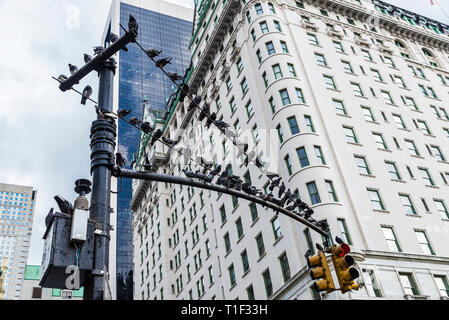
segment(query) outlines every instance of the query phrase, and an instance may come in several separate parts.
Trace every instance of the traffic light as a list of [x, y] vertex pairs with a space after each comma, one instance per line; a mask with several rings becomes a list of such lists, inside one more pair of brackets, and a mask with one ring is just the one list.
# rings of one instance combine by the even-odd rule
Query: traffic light
[[310, 270], [310, 275], [313, 280], [318, 280], [313, 283], [315, 288], [318, 292], [324, 291], [328, 291], [326, 292], [329, 293], [336, 290], [330, 270], [326, 258], [324, 251], [318, 249], [318, 254], [314, 256], [309, 256], [307, 253], [306, 256], [307, 264]]
[[341, 292], [345, 293], [351, 290], [359, 290], [359, 285], [353, 280], [359, 277], [359, 273], [355, 267], [351, 267], [354, 263], [354, 258], [347, 254], [350, 252], [350, 248], [348, 244], [344, 243], [340, 238], [336, 237], [336, 241], [339, 245], [333, 245], [330, 249], [332, 255], [332, 259], [337, 277], [340, 287]]

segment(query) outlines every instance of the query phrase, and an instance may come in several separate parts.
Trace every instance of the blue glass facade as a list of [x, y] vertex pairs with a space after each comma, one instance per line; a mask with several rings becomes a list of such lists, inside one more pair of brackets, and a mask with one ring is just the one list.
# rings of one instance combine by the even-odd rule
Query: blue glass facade
[[[163, 69], [183, 75], [190, 62], [190, 53], [188, 47], [192, 30], [192, 22], [179, 19], [123, 3], [120, 3], [120, 23], [126, 27], [131, 13], [139, 23], [139, 32], [138, 41], [145, 48], [154, 48], [162, 51], [161, 57], [172, 57], [172, 62]], [[165, 108], [166, 98], [171, 94], [173, 84], [135, 44], [129, 44], [128, 52], [120, 51], [119, 74], [119, 108], [126, 108], [132, 110], [132, 115], [141, 119], [143, 111], [142, 104], [144, 97], [149, 101], [151, 107]], [[130, 203], [132, 196], [131, 179], [124, 179], [122, 191], [118, 194], [117, 207], [117, 248], [116, 257], [117, 279], [117, 300], [133, 300], [133, 252]], [[127, 168], [131, 162], [133, 155], [138, 149], [140, 134], [138, 130], [123, 121], [119, 121], [118, 130], [118, 151], [127, 158]]]

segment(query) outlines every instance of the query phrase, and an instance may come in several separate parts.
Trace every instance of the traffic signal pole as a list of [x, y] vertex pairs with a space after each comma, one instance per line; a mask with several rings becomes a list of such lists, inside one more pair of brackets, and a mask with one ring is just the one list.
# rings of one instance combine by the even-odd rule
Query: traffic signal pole
[[98, 102], [99, 116], [91, 125], [91, 175], [93, 176], [90, 211], [89, 216], [90, 220], [94, 222], [95, 232], [93, 260], [93, 271], [84, 284], [84, 300], [103, 300], [105, 296], [106, 281], [105, 276], [109, 269], [110, 218], [111, 182], [112, 171], [114, 164], [114, 155], [116, 143], [117, 127], [114, 119], [106, 114], [113, 111], [113, 81], [117, 62], [111, 57], [131, 42], [135, 42], [138, 34], [136, 25], [134, 29], [130, 29], [123, 36], [106, 48], [80, 69], [60, 84], [59, 88], [62, 92], [72, 89], [73, 85], [77, 84], [92, 71], [97, 71], [99, 75], [99, 87]]
[[[114, 164], [114, 154], [116, 143], [116, 127], [115, 120], [109, 117], [103, 117], [99, 118], [92, 123], [91, 132], [91, 173], [93, 177], [90, 212], [90, 219], [95, 221], [95, 234], [94, 245], [93, 270], [84, 287], [84, 299], [89, 300], [103, 300], [105, 287], [105, 270], [109, 275], [109, 253], [110, 229], [110, 214], [112, 210], [110, 206], [111, 180], [112, 168]], [[113, 104], [113, 81], [115, 70], [115, 62], [113, 58], [109, 58], [103, 65], [99, 73], [99, 92], [98, 107], [105, 112], [111, 112]]]

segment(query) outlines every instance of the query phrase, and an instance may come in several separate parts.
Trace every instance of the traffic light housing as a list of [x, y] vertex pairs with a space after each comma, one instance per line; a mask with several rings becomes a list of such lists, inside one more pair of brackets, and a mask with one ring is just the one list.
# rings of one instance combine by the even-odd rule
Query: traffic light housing
[[319, 250], [317, 255], [311, 256], [306, 257], [307, 263], [310, 270], [310, 275], [313, 280], [317, 280], [314, 283], [314, 287], [318, 292], [325, 291], [329, 293], [336, 290], [330, 270], [326, 258], [324, 251]]
[[348, 244], [341, 242], [339, 244], [331, 247], [330, 250], [332, 254], [332, 259], [337, 277], [340, 287], [341, 292], [345, 293], [351, 290], [358, 290], [359, 286], [354, 280], [359, 277], [359, 273], [356, 268], [352, 267], [354, 263], [354, 258], [347, 254], [350, 252], [350, 248]]

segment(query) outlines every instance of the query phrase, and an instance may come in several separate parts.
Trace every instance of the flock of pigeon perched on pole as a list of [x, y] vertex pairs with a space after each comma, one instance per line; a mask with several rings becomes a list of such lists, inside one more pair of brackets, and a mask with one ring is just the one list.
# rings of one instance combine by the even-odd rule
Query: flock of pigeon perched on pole
[[[191, 100], [186, 110], [189, 111], [197, 107], [200, 111], [197, 119], [201, 122], [206, 118], [205, 127], [209, 128], [213, 123], [238, 149], [238, 157], [245, 156], [244, 165], [247, 166], [251, 160], [267, 176], [270, 181], [268, 188], [271, 193], [266, 193], [245, 182], [238, 176], [229, 174], [228, 170], [221, 171], [221, 164], [212, 169], [213, 163], [207, 161], [200, 157], [200, 164], [204, 169], [194, 172], [183, 169], [184, 174], [189, 178], [211, 183], [217, 177], [216, 184], [252, 195], [290, 211], [325, 229], [326, 225], [311, 218], [314, 211], [287, 189], [277, 173], [269, 173], [264, 170], [267, 164], [257, 157], [255, 151], [248, 152], [249, 144], [238, 142], [238, 137], [233, 131], [228, 129], [231, 125], [221, 120], [217, 120], [217, 112], [210, 112], [210, 106], [206, 101], [201, 108], [202, 96], [193, 96], [190, 92], [189, 85], [184, 81], [191, 66], [186, 70], [184, 77], [173, 72], [164, 71], [165, 66], [171, 63], [172, 58], [159, 58], [163, 51], [152, 48], [146, 50], [136, 41], [137, 45], [155, 64], [162, 72], [166, 74], [179, 89], [179, 102], [183, 103], [187, 96]], [[176, 141], [164, 137], [161, 129], [154, 130], [149, 122], [143, 122], [136, 117], [131, 117], [128, 121], [126, 117], [132, 112], [128, 109], [120, 109], [115, 115], [147, 134], [151, 135], [150, 146], [157, 141], [161, 141], [172, 149], [179, 142], [181, 137]], [[92, 94], [92, 87], [87, 84], [82, 93], [81, 105], [85, 105]], [[156, 167], [149, 162], [148, 155], [145, 155], [145, 161], [142, 166], [145, 172], [155, 171]], [[125, 158], [118, 152], [116, 158], [116, 165], [123, 168], [126, 164]], [[128, 25], [129, 30], [137, 30], [138, 26], [135, 18], [131, 14]], [[69, 64], [69, 71], [72, 76], [79, 70], [77, 66]], [[105, 48], [101, 46], [93, 47], [94, 55], [99, 55]], [[111, 32], [110, 39], [112, 44], [120, 38]], [[84, 53], [84, 61], [87, 63], [93, 59], [90, 55]], [[60, 75], [57, 80], [63, 82], [68, 79], [66, 75]], [[107, 116], [96, 106], [97, 114]], [[277, 198], [272, 193], [275, 188], [278, 188]], [[125, 46], [121, 50], [128, 51]], [[187, 153], [187, 159], [191, 159]], [[134, 158], [132, 165], [136, 162]]]

